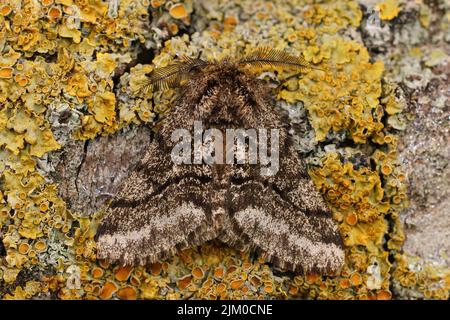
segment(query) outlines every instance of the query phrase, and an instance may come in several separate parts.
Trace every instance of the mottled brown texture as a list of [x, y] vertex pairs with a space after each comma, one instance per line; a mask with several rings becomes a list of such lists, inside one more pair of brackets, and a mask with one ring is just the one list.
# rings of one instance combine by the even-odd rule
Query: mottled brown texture
[[72, 212], [85, 215], [93, 214], [104, 207], [106, 202], [116, 194], [121, 183], [128, 174], [129, 166], [137, 162], [136, 155], [140, 154], [149, 147], [151, 140], [151, 130], [145, 126], [140, 127], [113, 135], [102, 137], [89, 141], [72, 141], [60, 152], [59, 161], [55, 166], [55, 172], [52, 177], [58, 184], [58, 193], [64, 198]]
[[[125, 264], [147, 264], [169, 256], [177, 250], [218, 238], [229, 245], [245, 250], [257, 250], [267, 259], [281, 268], [296, 271], [330, 273], [340, 268], [344, 261], [343, 245], [337, 227], [324, 201], [306, 172], [305, 165], [294, 150], [283, 120], [272, 107], [273, 103], [268, 87], [236, 62], [227, 59], [219, 62], [198, 64], [193, 68], [178, 64], [181, 74], [189, 70], [190, 78], [181, 89], [178, 100], [167, 117], [158, 136], [124, 182], [120, 191], [109, 207], [105, 218], [97, 234], [98, 258]], [[204, 128], [216, 128], [224, 133], [226, 128], [260, 128], [280, 130], [280, 169], [274, 176], [261, 176], [259, 164], [219, 164], [209, 165], [203, 164], [177, 165], [172, 162], [170, 155], [175, 143], [171, 141], [171, 134], [176, 129], [187, 129], [193, 137], [193, 121], [202, 121]], [[150, 75], [164, 88], [164, 76], [169, 77], [168, 85], [175, 85], [178, 81], [174, 66], [168, 71], [156, 71], [161, 77]], [[195, 60], [186, 60], [187, 65]]]

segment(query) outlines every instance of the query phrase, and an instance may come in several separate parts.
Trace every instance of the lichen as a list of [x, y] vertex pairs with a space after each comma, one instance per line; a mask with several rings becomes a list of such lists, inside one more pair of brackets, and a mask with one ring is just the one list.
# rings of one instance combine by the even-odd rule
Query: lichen
[[400, 10], [400, 8], [398, 0], [386, 0], [377, 4], [376, 8], [379, 10], [380, 14], [380, 18], [383, 20], [390, 20], [394, 18], [399, 14]]
[[[397, 155], [395, 129], [403, 129], [407, 122], [402, 116], [405, 106], [394, 85], [382, 84], [384, 62], [372, 61], [364, 44], [352, 37], [361, 21], [362, 13], [356, 1], [326, 1], [315, 4], [300, 0], [270, 2], [257, 0], [235, 2], [216, 0], [200, 5], [190, 1], [105, 1], [58, 0], [54, 1], [11, 1], [0, 8], [0, 231], [0, 238], [7, 254], [0, 259], [0, 297], [7, 299], [26, 299], [39, 296], [56, 297], [62, 299], [184, 299], [188, 298], [217, 299], [287, 299], [294, 298], [327, 299], [390, 299], [392, 283], [410, 289], [418, 287], [424, 298], [448, 298], [449, 272], [430, 268], [418, 272], [408, 265], [408, 258], [400, 252], [404, 238], [399, 213], [407, 204], [405, 175]], [[46, 157], [53, 151], [65, 147], [69, 140], [91, 140], [100, 135], [109, 135], [129, 126], [151, 124], [169, 109], [175, 95], [174, 89], [163, 92], [142, 89], [141, 85], [153, 68], [168, 65], [179, 54], [213, 59], [244, 53], [259, 45], [266, 45], [300, 55], [320, 69], [292, 77], [273, 93], [277, 96], [277, 107], [288, 105], [304, 110], [312, 127], [307, 136], [309, 173], [330, 206], [339, 225], [346, 249], [346, 264], [337, 276], [281, 274], [269, 264], [247, 252], [240, 252], [215, 241], [182, 251], [173, 257], [146, 267], [118, 267], [96, 259], [95, 233], [102, 217], [102, 211], [90, 216], [71, 212], [58, 194], [57, 185], [48, 183]], [[381, 19], [393, 19], [399, 12], [397, 1], [385, 1], [378, 5]], [[261, 73], [266, 80], [284, 79], [292, 75], [288, 70]], [[40, 270], [23, 285], [18, 282], [22, 270]], [[436, 51], [427, 64], [434, 65], [446, 57]], [[139, 63], [143, 52], [152, 55], [147, 63]]]

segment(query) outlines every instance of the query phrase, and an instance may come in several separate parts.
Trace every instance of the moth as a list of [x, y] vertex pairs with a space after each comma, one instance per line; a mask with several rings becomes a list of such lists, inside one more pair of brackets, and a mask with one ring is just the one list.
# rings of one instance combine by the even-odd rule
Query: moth
[[[175, 63], [150, 72], [147, 85], [157, 89], [179, 88], [178, 97], [166, 117], [154, 141], [124, 181], [118, 193], [108, 206], [105, 217], [96, 234], [98, 258], [123, 265], [146, 265], [171, 256], [179, 250], [215, 239], [240, 250], [253, 250], [283, 270], [329, 274], [336, 272], [344, 263], [343, 244], [337, 226], [325, 202], [308, 175], [305, 164], [298, 154], [288, 133], [288, 124], [274, 108], [275, 102], [267, 83], [257, 78], [254, 69], [261, 67], [286, 67], [302, 71], [311, 66], [302, 58], [269, 48], [258, 48], [249, 54], [234, 59], [228, 58], [217, 61], [206, 61], [199, 58], [184, 57]], [[194, 135], [194, 124], [200, 121], [205, 128], [214, 128], [226, 136], [225, 131], [231, 128], [279, 130], [277, 145], [279, 154], [278, 170], [272, 175], [263, 175], [261, 169], [268, 164], [243, 162], [239, 163], [173, 163], [171, 154], [177, 142], [172, 139], [175, 130], [184, 130]], [[269, 147], [274, 146], [275, 139], [267, 139]], [[248, 140], [244, 145], [245, 151], [249, 149]]]

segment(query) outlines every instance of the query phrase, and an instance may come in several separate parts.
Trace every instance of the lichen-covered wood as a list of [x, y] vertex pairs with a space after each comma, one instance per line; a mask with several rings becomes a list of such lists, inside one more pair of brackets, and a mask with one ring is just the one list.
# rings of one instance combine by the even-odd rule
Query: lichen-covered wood
[[[0, 4], [0, 298], [8, 299], [118, 299], [255, 298], [374, 299], [407, 298], [448, 299], [449, 285], [448, 247], [443, 226], [448, 224], [447, 178], [448, 172], [445, 137], [448, 122], [449, 8], [447, 1], [366, 0], [354, 1], [265, 1], [259, 0], [163, 1], [26, 1], [9, 0]], [[308, 173], [327, 202], [339, 227], [346, 254], [345, 264], [339, 275], [331, 277], [282, 273], [258, 256], [240, 252], [214, 242], [191, 248], [148, 267], [118, 267], [97, 259], [94, 236], [103, 218], [102, 207], [135, 160], [134, 156], [148, 147], [150, 131], [173, 103], [176, 91], [138, 90], [154, 68], [168, 66], [178, 56], [201, 57], [208, 60], [248, 53], [257, 46], [267, 46], [299, 56], [326, 72], [315, 70], [297, 76], [286, 70], [261, 70], [260, 77], [272, 83], [276, 97], [275, 107], [284, 111], [290, 119], [294, 144], [309, 167]], [[413, 205], [404, 213], [409, 200]], [[420, 256], [412, 259], [408, 251]]]

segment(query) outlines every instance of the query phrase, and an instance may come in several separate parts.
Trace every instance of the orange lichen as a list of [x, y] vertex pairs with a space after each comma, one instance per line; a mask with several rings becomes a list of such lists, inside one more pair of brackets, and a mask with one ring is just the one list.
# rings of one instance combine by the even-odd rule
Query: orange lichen
[[152, 7], [155, 8], [159, 8], [163, 3], [164, 5], [164, 0], [151, 0], [150, 2]]
[[392, 293], [388, 290], [381, 290], [377, 292], [377, 297], [376, 295], [377, 300], [390, 300], [392, 297]]
[[348, 286], [349, 288], [351, 284], [349, 279], [345, 278], [344, 279], [340, 279], [339, 284], [340, 287], [344, 289], [348, 288]]
[[57, 6], [52, 6], [48, 11], [48, 17], [51, 19], [57, 19], [61, 17], [62, 16], [62, 12], [60, 8]]
[[230, 284], [230, 288], [234, 290], [236, 290], [240, 288], [244, 283], [244, 281], [242, 280], [233, 280]]
[[289, 288], [289, 291], [288, 291], [290, 295], [292, 295], [294, 297], [298, 295], [299, 289], [297, 286], [293, 285], [292, 284]]
[[92, 276], [94, 279], [98, 279], [102, 277], [104, 273], [103, 269], [96, 267], [94, 268], [93, 268], [91, 272]]
[[233, 30], [238, 23], [238, 21], [236, 17], [232, 16], [229, 16], [225, 17], [223, 22], [224, 24], [224, 29], [225, 31], [229, 31]]
[[250, 282], [253, 286], [258, 287], [261, 285], [261, 282], [259, 278], [255, 276], [251, 276], [250, 278]]
[[305, 276], [307, 282], [311, 284], [315, 283], [320, 277], [320, 275], [316, 273], [309, 273], [311, 274], [307, 274], [306, 277]]
[[362, 284], [363, 280], [361, 275], [359, 273], [355, 272], [356, 273], [353, 273], [350, 277], [351, 284], [354, 286], [358, 286]]
[[28, 82], [27, 78], [22, 75], [18, 74], [14, 76], [14, 79], [19, 86], [23, 87], [27, 85], [28, 83]]
[[196, 267], [192, 270], [192, 274], [195, 280], [196, 279], [202, 279], [204, 276], [204, 272], [202, 268], [200, 267]]
[[151, 274], [155, 276], [160, 274], [160, 273], [162, 269], [162, 264], [158, 262], [154, 263], [153, 263], [150, 268], [151, 270]]
[[44, 252], [47, 248], [47, 243], [46, 245], [45, 241], [40, 240], [35, 243], [34, 247], [37, 252]]
[[216, 292], [219, 294], [226, 291], [227, 287], [224, 283], [219, 283], [216, 288]]
[[264, 288], [264, 292], [267, 294], [271, 294], [272, 293], [274, 289], [272, 285], [266, 285]]
[[135, 288], [131, 287], [126, 287], [122, 288], [116, 293], [119, 298], [123, 300], [136, 300], [137, 298], [137, 293]]
[[237, 267], [235, 265], [231, 265], [227, 267], [226, 271], [226, 275], [228, 276], [233, 273], [237, 270]]
[[176, 19], [182, 19], [187, 17], [188, 15], [188, 13], [186, 9], [184, 4], [180, 3], [176, 4], [175, 4], [170, 8], [169, 12], [172, 17]]
[[222, 267], [217, 267], [214, 271], [214, 277], [221, 279], [224, 275], [224, 268]]
[[0, 79], [7, 79], [12, 78], [13, 70], [13, 68], [9, 67], [1, 67], [0, 70]]
[[3, 5], [0, 9], [0, 15], [5, 16], [9, 15], [12, 11], [12, 8], [8, 5]]
[[169, 23], [168, 26], [171, 33], [171, 34], [175, 35], [179, 32], [179, 28], [177, 24], [175, 23]]
[[141, 283], [141, 282], [140, 278], [136, 276], [132, 276], [130, 279], [130, 284], [136, 287], [139, 287]]
[[133, 269], [133, 267], [131, 266], [126, 266], [124, 267], [120, 267], [116, 270], [115, 275], [115, 279], [120, 282], [128, 280], [129, 277]]
[[357, 215], [354, 213], [353, 212], [349, 213], [346, 217], [346, 221], [349, 225], [353, 226], [357, 223], [358, 219]]
[[177, 281], [177, 285], [180, 290], [184, 290], [185, 289], [191, 284], [192, 280], [192, 276], [187, 276]]
[[102, 299], [110, 299], [112, 296], [118, 289], [117, 285], [114, 283], [109, 281], [105, 283], [103, 287], [99, 297]]
[[29, 244], [27, 243], [23, 243], [19, 245], [18, 252], [22, 254], [27, 254], [30, 248]]

